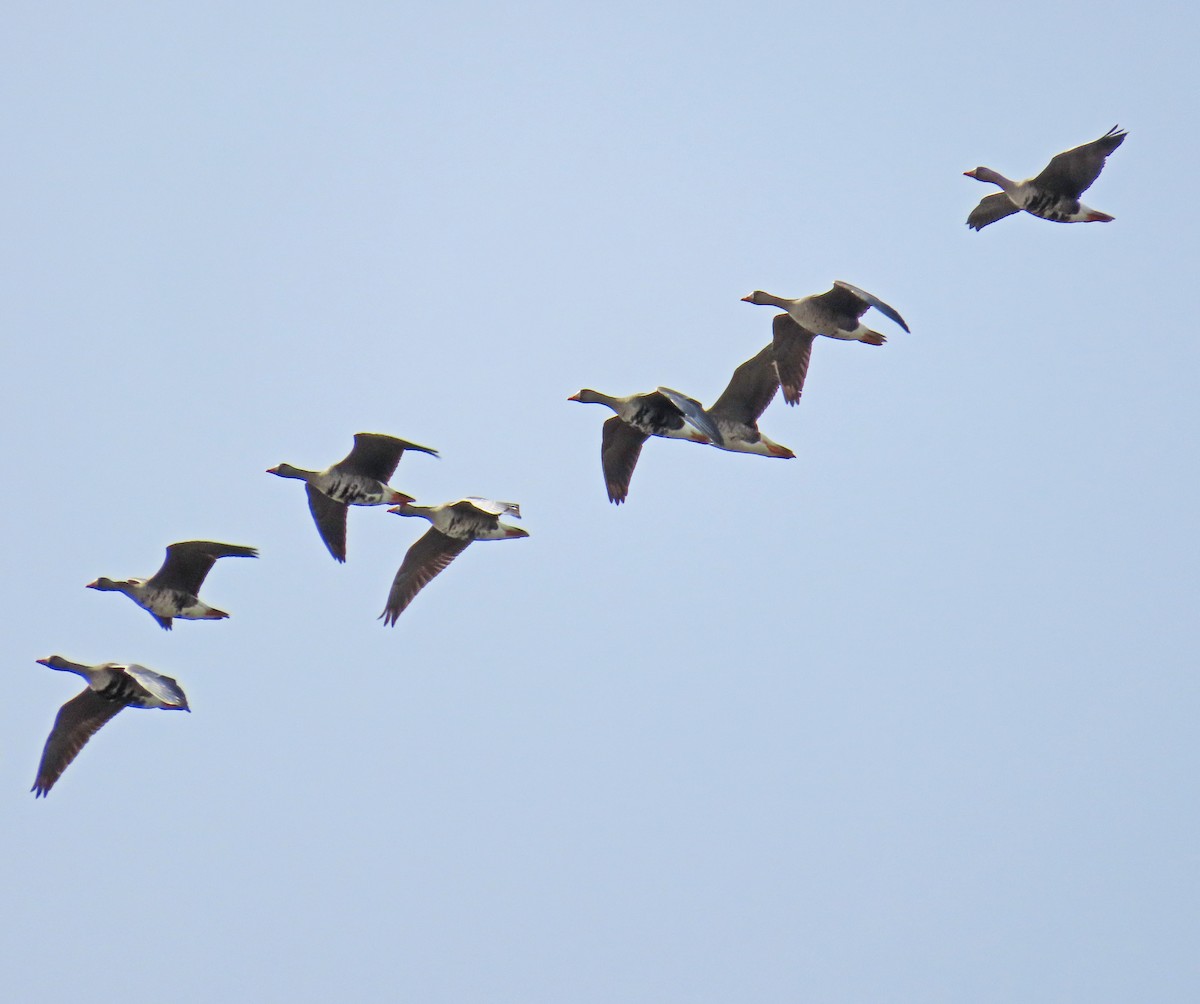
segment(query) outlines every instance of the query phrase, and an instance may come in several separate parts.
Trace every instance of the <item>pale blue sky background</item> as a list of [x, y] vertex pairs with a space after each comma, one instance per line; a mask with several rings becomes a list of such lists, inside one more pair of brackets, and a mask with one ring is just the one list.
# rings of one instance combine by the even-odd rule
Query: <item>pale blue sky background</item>
[[[520, 4], [10, 4], [0, 40], [4, 132], [3, 355], [9, 549], [0, 797], [4, 821], [0, 979], [11, 1001], [816, 1002], [1160, 1002], [1197, 1000], [1197, 338], [1194, 330], [1197, 23], [1184, 6], [1015, 3], [999, 10], [970, 5]], [[801, 407], [771, 406], [761, 426], [799, 455], [789, 464], [655, 440], [644, 451], [627, 507], [609, 506], [598, 469], [602, 411], [565, 402], [582, 385], [624, 394], [666, 383], [711, 403], [733, 369], [769, 339], [771, 311], [738, 302], [756, 286], [789, 296], [820, 292], [841, 277], [893, 302], [913, 327], [880, 349], [820, 340]], [[316, 468], [342, 457], [362, 429], [434, 445], [444, 458], [406, 457], [394, 483], [427, 502], [478, 493], [522, 503], [529, 540], [473, 546], [388, 631], [376, 620], [399, 560], [422, 527], [373, 509], [351, 513], [348, 565], [337, 567], [316, 538], [299, 486], [262, 473], [281, 461]], [[54, 714], [79, 683], [33, 663], [54, 651], [82, 661], [136, 660], [180, 679], [194, 714], [126, 712], [96, 737], [43, 803], [27, 792]], [[1059, 227], [1024, 216], [969, 233], [965, 215], [990, 190], [960, 173], [982, 163], [1021, 178], [1117, 122], [1131, 133], [1087, 198], [1115, 224]], [[220, 562], [204, 594], [233, 618], [164, 631], [126, 599], [84, 590], [91, 578], [152, 573], [167, 543], [194, 537], [257, 545], [262, 560]]]

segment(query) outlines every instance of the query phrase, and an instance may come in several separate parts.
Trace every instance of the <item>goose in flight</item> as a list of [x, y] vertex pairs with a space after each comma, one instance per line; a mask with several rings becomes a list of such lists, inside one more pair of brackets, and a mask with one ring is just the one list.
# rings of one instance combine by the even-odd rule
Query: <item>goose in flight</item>
[[405, 450], [413, 450], [437, 456], [436, 450], [383, 434], [359, 433], [354, 436], [354, 447], [344, 459], [322, 471], [312, 471], [296, 468], [286, 463], [267, 470], [269, 474], [305, 481], [310, 510], [320, 535], [332, 556], [339, 562], [346, 561], [346, 524], [348, 505], [395, 505], [413, 501], [412, 497], [386, 485], [393, 475]]
[[97, 665], [77, 664], [56, 654], [36, 661], [47, 668], [75, 673], [88, 683], [84, 690], [61, 706], [45, 745], [32, 790], [37, 798], [45, 796], [88, 741], [100, 728], [126, 707], [190, 711], [186, 696], [174, 679], [135, 664], [104, 663]]
[[681, 408], [688, 406], [702, 410], [715, 425], [721, 437], [713, 440], [712, 445], [724, 450], [788, 459], [796, 457], [792, 450], [774, 442], [759, 431], [757, 423], [781, 384], [776, 370], [775, 347], [772, 342], [736, 368], [726, 388], [710, 409], [705, 410], [697, 401], [663, 386], [658, 391]]
[[602, 469], [610, 502], [619, 505], [627, 498], [630, 482], [644, 444], [649, 437], [678, 439], [707, 444], [720, 436], [720, 432], [698, 403], [681, 395], [679, 403], [672, 401], [661, 391], [615, 398], [586, 388], [567, 399], [574, 402], [602, 404], [615, 412], [615, 416], [605, 421], [602, 433]]
[[1127, 134], [1114, 125], [1103, 137], [1054, 156], [1039, 175], [1017, 183], [987, 167], [981, 166], [965, 172], [965, 176], [987, 183], [998, 185], [1003, 191], [984, 197], [969, 216], [966, 225], [977, 231], [997, 221], [1022, 210], [1046, 220], [1063, 223], [1112, 221], [1114, 217], [1086, 206], [1080, 202], [1080, 197], [1095, 181], [1103, 169], [1107, 157], [1121, 145]]
[[507, 515], [520, 518], [519, 504], [472, 497], [427, 507], [405, 503], [389, 509], [388, 513], [424, 518], [433, 525], [410, 547], [393, 581], [384, 612], [379, 616], [388, 625], [393, 625], [419, 592], [474, 541], [528, 537], [527, 531], [501, 521], [500, 517]]
[[86, 585], [89, 589], [122, 592], [152, 615], [164, 630], [171, 630], [173, 619], [226, 619], [230, 614], [210, 606], [199, 599], [198, 593], [203, 582], [217, 560], [224, 557], [258, 557], [258, 551], [252, 547], [209, 541], [186, 541], [168, 545], [163, 565], [148, 579], [133, 578], [119, 581], [101, 577]]
[[866, 344], [878, 346], [886, 343], [886, 336], [863, 325], [861, 318], [872, 306], [900, 326], [907, 333], [910, 329], [900, 314], [883, 300], [849, 283], [837, 280], [829, 291], [796, 299], [783, 298], [758, 290], [743, 298], [743, 302], [775, 306], [787, 312], [783, 315], [777, 315], [773, 322], [773, 339], [775, 358], [784, 398], [789, 405], [798, 405], [809, 364], [813, 340], [818, 335], [844, 340], [857, 340]]

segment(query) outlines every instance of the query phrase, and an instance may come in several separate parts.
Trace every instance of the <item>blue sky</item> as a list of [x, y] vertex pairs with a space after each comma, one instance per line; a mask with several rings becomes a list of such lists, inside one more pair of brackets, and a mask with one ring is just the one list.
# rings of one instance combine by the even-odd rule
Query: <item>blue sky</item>
[[[1173, 5], [961, 7], [711, 5], [354, 5], [125, 4], [10, 9], [0, 65], [5, 91], [4, 394], [10, 533], [4, 749], [6, 985], [14, 1000], [557, 1002], [1193, 1001], [1197, 996], [1196, 854], [1197, 341], [1186, 316], [1196, 257], [1183, 168], [1196, 162], [1195, 15]], [[840, 278], [892, 302], [911, 325], [881, 348], [819, 340], [800, 408], [770, 407], [761, 428], [799, 456], [788, 464], [655, 440], [646, 445], [626, 507], [608, 505], [599, 469], [601, 410], [565, 403], [581, 386], [624, 395], [666, 383], [711, 404], [735, 367], [769, 340], [771, 310], [738, 302], [755, 287], [799, 297]], [[440, 449], [443, 459], [406, 456], [393, 483], [425, 502], [476, 494], [521, 502], [530, 539], [473, 546], [388, 630], [375, 620], [400, 559], [423, 527], [370, 509], [351, 512], [348, 564], [337, 567], [315, 536], [300, 486], [262, 473], [280, 461], [316, 468], [344, 456], [356, 431], [388, 432]], [[56, 651], [78, 661], [139, 661], [182, 682], [194, 714], [124, 713], [95, 738], [43, 803], [27, 793], [53, 716], [79, 682], [33, 662]], [[964, 219], [988, 188], [961, 175], [981, 163], [1020, 178], [1117, 123], [1130, 132], [1086, 200], [1116, 222], [1060, 227], [1020, 215], [973, 234]], [[126, 599], [83, 589], [94, 577], [149, 574], [169, 542], [197, 537], [259, 546], [261, 560], [218, 563], [204, 596], [233, 617], [164, 631]]]

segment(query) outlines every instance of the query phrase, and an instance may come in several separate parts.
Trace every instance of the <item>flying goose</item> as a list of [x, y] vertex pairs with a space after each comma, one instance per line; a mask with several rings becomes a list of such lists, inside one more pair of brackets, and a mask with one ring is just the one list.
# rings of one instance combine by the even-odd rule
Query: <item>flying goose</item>
[[317, 472], [296, 468], [285, 463], [267, 470], [269, 474], [305, 481], [310, 510], [322, 539], [333, 557], [340, 562], [346, 561], [346, 518], [349, 505], [373, 506], [402, 504], [414, 501], [411, 497], [387, 485], [406, 449], [438, 456], [436, 450], [390, 436], [371, 433], [359, 433], [354, 436], [354, 447], [344, 459], [324, 470]]
[[1127, 133], [1114, 125], [1104, 136], [1055, 156], [1037, 176], [1017, 183], [989, 168], [981, 166], [963, 173], [982, 182], [998, 185], [1003, 191], [985, 197], [970, 214], [967, 223], [971, 229], [978, 230], [1021, 210], [1052, 222], [1111, 222], [1114, 217], [1086, 206], [1079, 201], [1080, 197], [1095, 181], [1103, 169], [1106, 159], [1123, 141]]
[[427, 507], [403, 503], [386, 511], [399, 515], [420, 517], [430, 521], [432, 527], [410, 547], [393, 581], [384, 612], [379, 617], [392, 626], [422, 588], [441, 572], [474, 540], [496, 540], [529, 536], [526, 530], [501, 522], [500, 517], [508, 514], [520, 519], [519, 504], [474, 497], [468, 497], [455, 501]]
[[604, 422], [602, 436], [602, 468], [610, 501], [619, 505], [626, 500], [630, 482], [644, 443], [650, 437], [680, 439], [707, 444], [719, 438], [720, 431], [697, 402], [680, 394], [681, 403], [675, 403], [660, 391], [615, 398], [586, 388], [567, 399], [583, 403], [600, 403], [617, 414]]
[[[791, 459], [795, 457], [794, 452], [762, 435], [756, 423], [770, 403], [780, 385], [775, 362], [775, 345], [770, 343], [754, 356], [737, 367], [723, 393], [705, 413], [717, 427], [722, 437], [711, 445], [728, 451]], [[689, 404], [702, 410], [700, 403], [666, 387], [658, 389], [679, 407]]]
[[257, 558], [259, 552], [252, 547], [209, 541], [186, 541], [172, 544], [166, 548], [166, 558], [157, 572], [148, 579], [113, 580], [102, 576], [86, 586], [91, 589], [122, 592], [153, 616], [163, 629], [171, 631], [173, 618], [190, 619], [222, 619], [230, 617], [228, 613], [209, 606], [198, 598], [198, 593], [208, 573], [219, 558], [235, 556]]
[[175, 680], [136, 664], [105, 663], [97, 665], [76, 664], [56, 654], [36, 662], [52, 669], [76, 673], [85, 679], [88, 687], [61, 707], [45, 745], [32, 791], [39, 797], [45, 796], [92, 736], [125, 707], [190, 711], [186, 696]]
[[899, 313], [884, 301], [851, 284], [838, 280], [828, 292], [795, 299], [788, 299], [758, 290], [743, 298], [743, 302], [780, 307], [788, 313], [776, 316], [773, 322], [773, 339], [775, 358], [784, 398], [789, 405], [798, 405], [809, 364], [813, 340], [817, 334], [841, 340], [856, 340], [876, 346], [886, 343], [885, 336], [866, 327], [860, 319], [870, 307], [874, 307], [906, 331], [911, 330]]

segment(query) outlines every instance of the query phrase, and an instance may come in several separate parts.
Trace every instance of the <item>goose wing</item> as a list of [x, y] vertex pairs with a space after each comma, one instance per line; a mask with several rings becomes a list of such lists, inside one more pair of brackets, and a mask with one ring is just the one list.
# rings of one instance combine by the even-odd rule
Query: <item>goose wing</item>
[[157, 700], [168, 707], [189, 710], [186, 695], [175, 679], [156, 672], [138, 664], [131, 664], [124, 667], [125, 673]]
[[735, 370], [725, 390], [709, 410], [710, 415], [727, 417], [734, 422], [754, 426], [779, 389], [780, 381], [775, 368], [774, 343], [767, 345], [753, 357], [740, 364]]
[[401, 614], [424, 586], [440, 573], [470, 544], [472, 540], [453, 538], [435, 528], [431, 528], [410, 547], [393, 581], [384, 612], [379, 616], [389, 625], [394, 625]]
[[617, 417], [613, 417], [604, 422], [602, 436], [602, 468], [610, 501], [618, 505], [625, 501], [629, 489], [629, 485], [643, 445], [649, 437]]
[[178, 589], [194, 595], [198, 593], [205, 578], [218, 558], [232, 556], [258, 558], [258, 551], [252, 547], [208, 541], [185, 541], [167, 546], [165, 562], [148, 581], [147, 585], [159, 588]]
[[1035, 186], [1076, 200], [1092, 185], [1103, 169], [1107, 157], [1123, 142], [1127, 133], [1115, 126], [1101, 138], [1056, 155], [1042, 172], [1032, 180]]
[[1020, 211], [1003, 191], [984, 197], [970, 214], [967, 221], [968, 227], [977, 231], [988, 225]]
[[849, 289], [836, 283], [829, 291], [804, 298], [810, 307], [824, 313], [837, 328], [845, 330], [855, 328], [860, 318], [867, 310], [869, 305], [866, 300], [856, 295]]
[[776, 370], [785, 401], [793, 406], [799, 403], [811, 357], [812, 348], [816, 335], [800, 325], [788, 314], [778, 314], [773, 319], [773, 337], [772, 348]]
[[657, 390], [657, 395], [665, 399], [666, 403], [678, 411], [686, 422], [718, 445], [723, 444], [723, 438], [719, 428], [699, 401], [672, 389], [660, 386]]
[[856, 318], [860, 317], [865, 311], [867, 306], [874, 307], [907, 332], [911, 331], [900, 314], [891, 306], [879, 298], [849, 283], [837, 279], [834, 284], [835, 290], [839, 289], [848, 293], [866, 306], [861, 306], [857, 309]]
[[309, 507], [320, 536], [333, 557], [340, 562], [346, 562], [346, 527], [348, 506], [333, 499], [316, 489], [310, 484], [306, 484]]
[[31, 789], [37, 797], [44, 797], [88, 741], [99, 729], [123, 709], [123, 703], [107, 700], [89, 688], [64, 704], [60, 709], [44, 748], [34, 785]]
[[375, 433], [359, 433], [354, 436], [354, 446], [350, 453], [335, 466], [342, 471], [366, 476], [386, 484], [394, 474], [403, 453], [406, 449], [438, 455], [436, 450], [393, 437]]
[[480, 497], [467, 497], [460, 500], [460, 503], [469, 503], [476, 509], [484, 513], [498, 517], [506, 515], [510, 515], [521, 519], [520, 507], [517, 503], [493, 500]]

